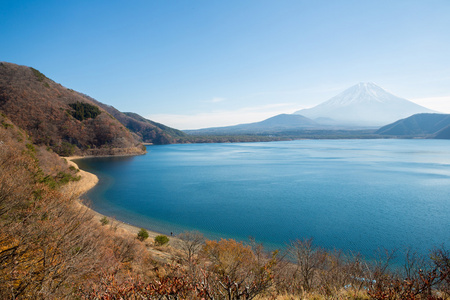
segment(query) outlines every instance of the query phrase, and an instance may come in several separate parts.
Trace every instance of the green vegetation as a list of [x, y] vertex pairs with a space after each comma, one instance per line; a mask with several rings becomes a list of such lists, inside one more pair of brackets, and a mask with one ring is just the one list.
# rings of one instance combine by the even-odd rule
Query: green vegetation
[[149, 234], [147, 230], [143, 228], [141, 228], [137, 235], [137, 239], [141, 241], [142, 241], [146, 240], [149, 236]]
[[6, 129], [14, 127], [13, 126], [13, 125], [4, 121], [5, 120], [1, 120], [0, 124], [1, 124], [2, 127]]
[[76, 176], [71, 173], [76, 173], [80, 171], [72, 166], [68, 167], [65, 171], [61, 170], [56, 173], [56, 175], [46, 174], [43, 170], [40, 165], [40, 161], [38, 157], [38, 151], [35, 145], [31, 143], [26, 143], [25, 146], [26, 150], [23, 151], [23, 153], [33, 160], [35, 167], [35, 172], [33, 172], [33, 177], [37, 183], [41, 183], [46, 185], [52, 189], [56, 189], [72, 181], [79, 181], [81, 178], [81, 176]]
[[74, 172], [79, 172], [80, 170], [73, 166], [70, 166], [69, 169], [70, 170]]
[[75, 111], [69, 111], [70, 114], [76, 119], [80, 121], [82, 121], [86, 119], [95, 118], [101, 113], [100, 109], [96, 106], [83, 102], [75, 102], [77, 103], [72, 103], [68, 105]]
[[81, 178], [81, 176], [73, 176], [72, 174], [60, 171], [57, 175], [56, 178], [56, 179], [59, 183], [60, 184], [65, 184], [71, 181], [79, 181]]
[[248, 142], [259, 142], [280, 141], [284, 141], [304, 139], [374, 139], [385, 137], [374, 133], [374, 130], [290, 130], [288, 131], [284, 131], [267, 133], [249, 134], [213, 134], [199, 133], [194, 131], [190, 132], [188, 136], [179, 138], [176, 142], [180, 143], [225, 143]]
[[50, 187], [52, 189], [56, 189], [72, 181], [79, 181], [81, 178], [81, 176], [73, 176], [72, 174], [63, 172], [64, 171], [60, 171], [56, 176], [47, 175], [42, 177], [38, 180], [39, 183], [43, 183]]
[[31, 67], [30, 68], [32, 71], [34, 75], [37, 79], [37, 80], [42, 82], [43, 80], [47, 78], [46, 76], [39, 71]]
[[53, 176], [48, 175], [37, 181], [40, 183], [42, 183], [48, 186], [52, 189], [56, 189], [59, 186], [57, 182]]
[[107, 217], [105, 216], [100, 219], [100, 224], [101, 222], [102, 226], [104, 226], [110, 223], [109, 222], [109, 221]]
[[167, 236], [163, 235], [159, 235], [155, 237], [154, 242], [155, 240], [155, 245], [160, 246], [167, 244], [169, 242], [169, 238]]
[[28, 144], [27, 142], [26, 147], [31, 153], [36, 153], [36, 149], [34, 145], [29, 143]]
[[64, 141], [63, 140], [59, 146], [57, 146], [53, 147], [53, 150], [57, 153], [62, 156], [70, 156], [74, 154], [76, 147], [76, 146], [68, 142]]

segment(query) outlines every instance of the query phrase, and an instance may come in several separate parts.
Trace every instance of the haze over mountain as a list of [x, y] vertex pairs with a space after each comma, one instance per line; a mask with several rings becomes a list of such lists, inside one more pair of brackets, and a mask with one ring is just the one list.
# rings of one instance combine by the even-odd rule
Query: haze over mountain
[[407, 118], [399, 120], [391, 124], [384, 126], [374, 133], [377, 134], [402, 138], [409, 137], [416, 137], [431, 138], [446, 139], [450, 139], [450, 114], [417, 114]]
[[332, 131], [335, 130], [362, 130], [369, 129], [374, 130], [382, 126], [410, 116], [419, 113], [435, 113], [434, 111], [392, 94], [373, 83], [360, 83], [353, 86], [329, 100], [309, 109], [305, 109], [298, 111], [293, 114], [281, 114], [259, 122], [222, 127], [216, 127], [184, 131], [193, 134], [265, 134], [278, 133], [283, 131], [322, 130]]
[[312, 108], [300, 110], [294, 113], [310, 118], [322, 124], [352, 126], [382, 126], [418, 113], [434, 113], [436, 112], [405, 99], [394, 95], [373, 83], [360, 83], [351, 87], [334, 97]]
[[295, 129], [306, 129], [315, 128], [321, 126], [314, 121], [301, 115], [285, 114], [280, 114], [262, 121], [253, 123], [234, 125], [235, 126], [217, 127], [194, 130], [186, 130], [185, 132], [193, 134], [258, 134], [271, 133]]

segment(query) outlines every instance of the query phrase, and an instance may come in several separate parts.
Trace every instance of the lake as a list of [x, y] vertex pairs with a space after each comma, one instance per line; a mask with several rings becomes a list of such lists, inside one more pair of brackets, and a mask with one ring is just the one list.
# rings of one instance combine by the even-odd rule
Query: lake
[[99, 175], [100, 183], [86, 195], [94, 210], [128, 223], [167, 234], [191, 230], [201, 231], [209, 238], [232, 238], [246, 241], [249, 236], [271, 248], [279, 248], [296, 239], [313, 237], [316, 244], [327, 248], [358, 252], [370, 258], [379, 247], [403, 250], [409, 246], [422, 253], [443, 244], [448, 248], [450, 241], [450, 140], [301, 140], [284, 142], [220, 144], [192, 144], [148, 146], [146, 156], [91, 158], [76, 161], [80, 168]]

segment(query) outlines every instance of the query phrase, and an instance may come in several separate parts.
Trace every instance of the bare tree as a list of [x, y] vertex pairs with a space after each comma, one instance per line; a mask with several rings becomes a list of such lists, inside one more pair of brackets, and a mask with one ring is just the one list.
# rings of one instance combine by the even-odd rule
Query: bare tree
[[190, 267], [191, 267], [193, 263], [196, 256], [201, 249], [205, 242], [205, 238], [204, 238], [203, 234], [197, 231], [187, 231], [182, 233], [177, 236], [179, 240], [178, 243], [179, 248], [183, 251], [186, 256], [186, 259]]
[[243, 244], [234, 240], [222, 240], [218, 241], [207, 241], [202, 250], [202, 254], [206, 260], [204, 266], [201, 271], [203, 275], [202, 284], [202, 290], [206, 297], [210, 299], [248, 300], [252, 299], [266, 291], [273, 285], [273, 273], [274, 267], [277, 261], [274, 255], [265, 259], [260, 258], [252, 251], [251, 247]]
[[326, 252], [322, 248], [318, 247], [313, 244], [313, 240], [311, 237], [310, 239], [298, 240], [292, 242], [289, 251], [292, 258], [296, 264], [296, 269], [293, 275], [294, 282], [300, 284], [300, 288], [306, 291], [310, 291], [314, 287], [314, 283], [317, 281], [317, 277], [319, 272], [323, 267], [325, 260], [326, 256]]

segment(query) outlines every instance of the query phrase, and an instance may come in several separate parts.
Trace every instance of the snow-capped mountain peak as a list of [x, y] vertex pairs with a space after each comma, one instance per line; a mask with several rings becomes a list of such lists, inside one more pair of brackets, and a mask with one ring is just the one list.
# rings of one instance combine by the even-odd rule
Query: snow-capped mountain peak
[[357, 103], [368, 103], [372, 102], [385, 103], [392, 101], [396, 101], [401, 98], [395, 96], [389, 93], [385, 90], [374, 83], [370, 82], [362, 82], [349, 88], [343, 92], [332, 98], [328, 101], [322, 104], [343, 105], [351, 105]]
[[394, 95], [388, 92], [374, 83], [370, 82], [361, 82], [351, 87], [334, 97], [312, 108], [298, 111], [294, 114], [299, 114], [312, 119], [325, 118], [335, 120], [337, 124], [368, 126], [375, 126], [384, 125], [412, 115], [418, 113], [429, 113], [433, 111], [407, 100]]

